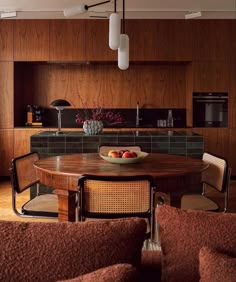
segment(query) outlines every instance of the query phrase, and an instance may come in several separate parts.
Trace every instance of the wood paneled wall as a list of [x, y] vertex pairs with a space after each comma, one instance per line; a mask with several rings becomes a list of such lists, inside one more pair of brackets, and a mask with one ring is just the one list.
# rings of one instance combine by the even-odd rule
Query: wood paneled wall
[[[134, 107], [138, 100], [143, 107], [183, 107], [187, 109], [187, 118], [188, 126], [192, 126], [192, 91], [227, 91], [229, 95], [229, 124], [228, 129], [195, 129], [205, 136], [206, 149], [228, 157], [236, 172], [235, 138], [236, 122], [236, 20], [196, 20], [192, 21], [178, 20], [126, 20], [126, 30], [130, 38], [130, 68], [125, 71], [120, 71], [117, 66], [117, 51], [110, 50], [108, 46], [108, 20], [68, 20], [0, 20], [0, 92], [1, 106], [0, 111], [1, 149], [4, 145], [4, 152], [0, 151], [8, 164], [13, 152], [13, 145], [26, 144], [22, 141], [27, 135], [13, 134], [14, 123], [13, 115], [17, 121], [19, 114], [27, 104], [39, 104], [46, 107], [56, 98], [64, 98], [70, 101], [74, 107], [119, 107], [123, 108]], [[90, 61], [91, 65], [79, 65], [81, 61], [85, 62]], [[60, 64], [42, 64], [42, 61], [52, 62]], [[63, 62], [73, 62], [73, 65], [61, 64]], [[20, 140], [13, 142], [13, 135]], [[5, 166], [4, 173], [9, 173]], [[0, 175], [4, 175], [1, 169]]]
[[94, 108], [98, 107], [111, 108], [135, 108], [138, 100], [141, 107], [150, 108], [185, 108], [186, 94], [186, 89], [185, 64], [161, 65], [131, 65], [127, 71], [123, 72], [118, 69], [116, 65], [99, 64], [83, 65], [76, 65], [66, 64], [60, 65], [56, 64], [17, 64], [17, 68], [18, 72], [15, 72], [15, 80], [16, 85], [24, 85], [24, 88], [15, 93], [16, 101], [22, 101], [40, 105], [47, 108], [53, 100], [60, 98], [68, 100], [74, 108]]

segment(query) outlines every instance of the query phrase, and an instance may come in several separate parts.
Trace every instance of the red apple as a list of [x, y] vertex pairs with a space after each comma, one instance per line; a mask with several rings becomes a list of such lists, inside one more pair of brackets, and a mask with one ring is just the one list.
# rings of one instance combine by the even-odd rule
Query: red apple
[[122, 150], [119, 150], [119, 153], [121, 157], [122, 157], [122, 156], [125, 152], [129, 152], [129, 150], [124, 149], [120, 149]]
[[132, 152], [133, 158], [136, 158], [138, 156], [137, 153], [132, 151], [131, 154]]
[[127, 151], [123, 153], [122, 158], [133, 158], [137, 156], [133, 154], [135, 152]]
[[108, 157], [117, 158], [121, 157], [120, 156], [119, 152], [115, 150], [110, 150], [108, 153]]

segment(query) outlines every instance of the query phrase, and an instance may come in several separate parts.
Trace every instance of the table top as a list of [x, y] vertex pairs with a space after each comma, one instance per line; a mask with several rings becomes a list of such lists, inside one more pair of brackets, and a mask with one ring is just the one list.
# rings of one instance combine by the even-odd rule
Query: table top
[[114, 164], [106, 161], [101, 158], [98, 153], [84, 153], [82, 154], [76, 154], [57, 156], [50, 157], [39, 160], [35, 164], [36, 169], [42, 172], [53, 175], [79, 176], [83, 174], [89, 174], [113, 176], [113, 175], [124, 176], [130, 176], [144, 174], [149, 174], [155, 177], [169, 177], [193, 174], [198, 173], [206, 169], [210, 165], [200, 159], [196, 159], [188, 157], [176, 155], [154, 153], [150, 153], [147, 157], [140, 162], [132, 164]]

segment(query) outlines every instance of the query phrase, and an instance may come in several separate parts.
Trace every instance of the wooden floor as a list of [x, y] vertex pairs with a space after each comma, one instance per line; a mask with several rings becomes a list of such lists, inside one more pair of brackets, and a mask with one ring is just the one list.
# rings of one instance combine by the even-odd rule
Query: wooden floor
[[[54, 222], [59, 220], [55, 219], [39, 219], [23, 218], [16, 215], [14, 213], [12, 210], [11, 204], [12, 200], [11, 195], [11, 190], [10, 181], [4, 181], [0, 180], [0, 220], [22, 221], [50, 221]], [[227, 212], [231, 212], [236, 213], [236, 181], [231, 180], [230, 191], [230, 196], [229, 211]], [[208, 196], [218, 201], [222, 207], [224, 202], [223, 195], [211, 190], [211, 191], [208, 192]], [[19, 197], [17, 202], [17, 206], [20, 207], [23, 202], [24, 204], [28, 198], [29, 200], [29, 194], [28, 192], [24, 192]]]

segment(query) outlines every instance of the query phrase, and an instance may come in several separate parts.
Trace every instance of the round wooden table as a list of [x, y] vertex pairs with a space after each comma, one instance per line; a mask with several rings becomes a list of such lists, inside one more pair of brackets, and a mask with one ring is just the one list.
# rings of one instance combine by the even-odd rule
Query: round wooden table
[[[148, 174], [153, 176], [156, 180], [157, 190], [166, 193], [170, 193], [172, 206], [180, 207], [181, 199], [182, 194], [194, 190], [198, 181], [200, 173], [208, 167], [208, 164], [200, 159], [194, 159], [189, 157], [165, 154], [151, 153], [139, 163], [131, 164], [113, 164], [102, 159], [98, 153], [86, 153], [82, 154], [77, 154], [57, 156], [41, 159], [34, 164], [39, 178], [42, 183], [48, 186], [53, 187], [58, 195], [59, 207], [59, 221], [75, 221], [75, 201], [78, 188], [78, 180], [81, 175], [85, 174], [117, 176], [124, 176], [143, 175]], [[197, 183], [193, 183], [193, 178], [198, 180]]]

